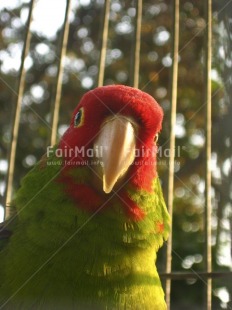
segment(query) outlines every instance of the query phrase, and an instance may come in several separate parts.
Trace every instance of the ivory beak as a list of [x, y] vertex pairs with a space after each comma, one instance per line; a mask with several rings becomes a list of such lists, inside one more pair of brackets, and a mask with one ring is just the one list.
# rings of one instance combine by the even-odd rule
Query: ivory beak
[[118, 179], [124, 175], [130, 166], [133, 162], [135, 157], [135, 146], [136, 148], [135, 130], [133, 126], [131, 121], [124, 117], [120, 116], [116, 116], [112, 119], [107, 121], [103, 126], [94, 144], [95, 156], [99, 159], [102, 166], [103, 180], [103, 191], [106, 193], [110, 193]]

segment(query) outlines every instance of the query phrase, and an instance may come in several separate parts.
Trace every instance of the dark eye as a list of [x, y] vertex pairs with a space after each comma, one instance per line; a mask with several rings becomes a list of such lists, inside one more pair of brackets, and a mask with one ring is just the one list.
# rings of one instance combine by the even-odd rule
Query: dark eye
[[157, 143], [159, 135], [157, 133], [154, 138], [154, 143]]
[[74, 127], [76, 127], [76, 128], [81, 126], [83, 123], [83, 108], [81, 108], [76, 114], [74, 120]]

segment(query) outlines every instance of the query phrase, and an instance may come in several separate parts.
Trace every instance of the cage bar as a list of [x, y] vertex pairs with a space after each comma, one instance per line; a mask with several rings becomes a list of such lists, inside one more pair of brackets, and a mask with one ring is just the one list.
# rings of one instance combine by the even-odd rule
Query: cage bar
[[[211, 44], [212, 42], [212, 1], [208, 0], [206, 3], [206, 29], [205, 42], [206, 40], [205, 49], [205, 101], [206, 105], [205, 112], [205, 117], [206, 121], [205, 126], [206, 137], [205, 154], [206, 159], [205, 168], [205, 255], [206, 260], [205, 265], [207, 273], [211, 273], [212, 269], [212, 265], [211, 238], [212, 240], [211, 231], [211, 215], [212, 211], [211, 198], [211, 169], [210, 165], [211, 161], [211, 74], [212, 52]], [[212, 278], [207, 277], [206, 281], [207, 285], [206, 292], [206, 305], [207, 310], [212, 310]]]
[[160, 277], [164, 279], [179, 280], [194, 279], [198, 279], [202, 281], [203, 278], [213, 279], [220, 278], [225, 278], [232, 277], [232, 272], [207, 272], [201, 271], [203, 272], [179, 272], [163, 273], [159, 273]]
[[106, 0], [105, 2], [104, 9], [104, 14], [102, 30], [101, 43], [100, 55], [99, 64], [98, 78], [97, 85], [99, 86], [103, 86], [104, 80], [105, 69], [105, 65], [107, 46], [108, 35], [109, 21], [110, 4], [110, 0]]
[[24, 66], [26, 57], [29, 51], [30, 46], [31, 36], [30, 28], [32, 20], [32, 14], [34, 6], [35, 0], [31, 0], [29, 7], [29, 13], [27, 22], [26, 26], [26, 30], [23, 49], [21, 57], [21, 63], [19, 73], [19, 80], [17, 88], [17, 98], [15, 106], [13, 112], [13, 122], [11, 134], [11, 144], [9, 149], [8, 164], [7, 179], [6, 183], [5, 206], [5, 219], [9, 218], [10, 214], [10, 205], [12, 197], [13, 189], [13, 181], [15, 166], [16, 150], [18, 138], [19, 125], [24, 91], [25, 87], [25, 83], [26, 71]]
[[50, 140], [50, 144], [52, 145], [56, 144], [57, 138], [57, 132], [59, 116], [60, 105], [62, 89], [62, 83], [64, 66], [63, 65], [64, 58], [66, 54], [68, 38], [69, 30], [69, 19], [68, 19], [71, 8], [71, 0], [67, 0], [66, 5], [65, 15], [64, 22], [62, 30], [61, 45], [59, 58], [58, 71], [57, 79], [56, 84], [56, 90], [54, 103], [52, 106], [52, 127]]
[[140, 58], [140, 54], [141, 38], [141, 34], [142, 14], [142, 10], [143, 0], [139, 0], [137, 1], [136, 10], [136, 15], [135, 34], [135, 41], [133, 58], [132, 69], [132, 75], [131, 84], [136, 88], [138, 88], [139, 84], [139, 74]]
[[[178, 70], [178, 59], [179, 37], [179, 0], [175, 0], [173, 8], [173, 40], [172, 45], [173, 43], [172, 54], [173, 52], [172, 59], [173, 59], [172, 72], [171, 97], [170, 134], [169, 148], [170, 152], [169, 162], [168, 183], [167, 206], [172, 219], [173, 209], [173, 202], [174, 194], [173, 196], [174, 186], [174, 175], [175, 153], [175, 129], [176, 119], [177, 97]], [[171, 232], [167, 243], [166, 262], [166, 273], [171, 273], [172, 269], [172, 232]], [[167, 279], [165, 284], [167, 309], [170, 309], [171, 299], [170, 301], [171, 289], [171, 280]]]

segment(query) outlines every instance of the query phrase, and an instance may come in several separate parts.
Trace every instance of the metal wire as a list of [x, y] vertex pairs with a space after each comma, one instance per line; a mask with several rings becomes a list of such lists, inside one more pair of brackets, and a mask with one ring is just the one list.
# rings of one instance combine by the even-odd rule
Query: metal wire
[[142, 14], [142, 8], [143, 0], [139, 0], [137, 1], [136, 10], [136, 16], [135, 35], [135, 42], [133, 59], [132, 67], [133, 65], [132, 76], [132, 85], [136, 88], [138, 88], [139, 84], [139, 76], [140, 56], [140, 52], [141, 38], [141, 34]]
[[[205, 77], [205, 97], [206, 107], [205, 111], [206, 125], [205, 129], [206, 133], [206, 142], [205, 153], [206, 157], [205, 178], [205, 236], [206, 240], [205, 244], [206, 260], [205, 264], [207, 273], [210, 273], [212, 270], [212, 262], [211, 241], [212, 237], [211, 228], [211, 215], [212, 211], [211, 198], [211, 169], [210, 165], [211, 161], [211, 73], [212, 53], [212, 49], [211, 45], [212, 41], [212, 1], [208, 0], [206, 6], [206, 35], [205, 39], [206, 43], [205, 56], [206, 54]], [[212, 310], [212, 279], [207, 277], [206, 302], [207, 306], [207, 310]]]
[[64, 67], [63, 66], [63, 61], [66, 54], [68, 37], [69, 29], [69, 21], [68, 17], [70, 12], [71, 6], [71, 0], [67, 0], [66, 7], [64, 22], [64, 25], [62, 31], [62, 41], [61, 39], [62, 45], [60, 51], [59, 59], [58, 72], [56, 84], [56, 91], [54, 104], [52, 110], [52, 128], [50, 141], [51, 145], [52, 145], [56, 144], [57, 138], [57, 130], [58, 126], [59, 114], [61, 98], [62, 87], [63, 71]]
[[18, 138], [19, 126], [21, 110], [25, 85], [25, 81], [26, 71], [24, 66], [26, 57], [29, 51], [30, 45], [31, 35], [30, 28], [32, 20], [32, 14], [35, 1], [31, 0], [29, 8], [29, 13], [27, 22], [23, 49], [21, 57], [21, 63], [19, 73], [19, 80], [17, 90], [17, 98], [15, 107], [13, 113], [13, 123], [11, 135], [11, 143], [9, 151], [9, 156], [8, 161], [9, 165], [7, 175], [6, 189], [5, 204], [5, 220], [10, 216], [10, 205], [12, 197], [13, 187], [13, 181], [15, 166], [16, 150]]
[[[172, 217], [173, 211], [173, 207], [174, 175], [175, 153], [175, 130], [176, 118], [177, 96], [178, 69], [178, 59], [179, 37], [179, 0], [175, 0], [173, 10], [173, 21], [174, 25], [173, 29], [173, 49], [172, 54], [173, 52], [172, 60], [173, 58], [172, 75], [171, 103], [170, 132], [170, 139], [169, 148], [170, 152], [169, 163], [168, 188], [167, 204], [170, 215]], [[166, 256], [167, 254], [166, 265], [166, 273], [171, 273], [172, 267], [172, 231], [167, 242], [167, 251]], [[170, 309], [171, 281], [170, 279], [166, 279], [166, 297], [167, 309]]]
[[101, 39], [102, 37], [100, 53], [99, 65], [98, 80], [97, 84], [98, 86], [102, 86], [104, 81], [105, 67], [105, 63], [107, 47], [108, 34], [109, 22], [110, 1], [110, 0], [106, 0], [105, 2], [104, 11], [104, 19]]
[[196, 279], [209, 278], [207, 279], [218, 278], [232, 277], [232, 272], [228, 272], [228, 271], [226, 272], [179, 272], [163, 273], [159, 273], [160, 277], [166, 279], [177, 280]]

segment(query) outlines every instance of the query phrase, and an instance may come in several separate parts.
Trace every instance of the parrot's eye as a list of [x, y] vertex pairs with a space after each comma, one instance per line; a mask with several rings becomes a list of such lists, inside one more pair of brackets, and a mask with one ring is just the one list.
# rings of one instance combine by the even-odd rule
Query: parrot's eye
[[82, 107], [76, 114], [74, 120], [74, 127], [76, 128], [82, 126], [84, 118], [84, 112]]
[[158, 140], [159, 135], [157, 133], [154, 138], [154, 143], [156, 144]]

